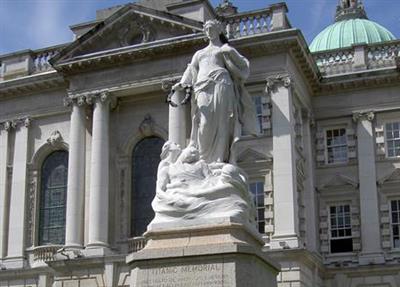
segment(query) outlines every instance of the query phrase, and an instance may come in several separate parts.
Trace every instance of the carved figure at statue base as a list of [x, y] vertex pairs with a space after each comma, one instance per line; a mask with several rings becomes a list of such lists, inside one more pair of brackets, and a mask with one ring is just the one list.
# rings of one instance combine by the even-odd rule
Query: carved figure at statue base
[[[150, 226], [150, 230], [152, 224], [157, 223], [176, 221], [186, 221], [194, 219], [231, 218], [244, 219], [250, 223], [254, 223], [255, 216], [253, 202], [248, 190], [247, 180], [245, 174], [237, 167], [228, 163], [214, 163], [208, 164], [199, 158], [199, 151], [193, 146], [189, 146], [181, 152], [175, 162], [173, 161], [174, 156], [167, 156], [166, 159], [161, 161], [158, 175], [156, 195], [153, 201], [152, 206], [156, 214], [154, 219]], [[170, 150], [169, 153], [176, 153], [176, 150]], [[172, 145], [168, 141], [165, 145]]]

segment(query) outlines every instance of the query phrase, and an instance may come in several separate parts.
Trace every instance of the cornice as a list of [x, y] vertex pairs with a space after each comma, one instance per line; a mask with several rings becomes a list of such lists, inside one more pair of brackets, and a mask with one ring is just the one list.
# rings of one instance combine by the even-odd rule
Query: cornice
[[10, 96], [14, 96], [34, 94], [34, 93], [58, 89], [61, 88], [66, 88], [68, 84], [63, 77], [59, 73], [55, 71], [51, 71], [46, 73], [36, 74], [29, 76], [6, 81], [0, 82], [0, 98]]
[[334, 94], [339, 92], [355, 90], [361, 90], [375, 88], [380, 88], [390, 86], [398, 86], [400, 81], [400, 71], [395, 68], [386, 68], [384, 69], [370, 70], [354, 73], [343, 74], [332, 76], [322, 78], [319, 85], [319, 89], [316, 93], [316, 96]]

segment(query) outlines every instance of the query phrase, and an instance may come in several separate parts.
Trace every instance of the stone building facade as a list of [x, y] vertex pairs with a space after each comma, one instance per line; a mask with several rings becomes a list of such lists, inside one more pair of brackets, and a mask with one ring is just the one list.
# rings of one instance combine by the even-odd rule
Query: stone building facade
[[[169, 108], [164, 99], [172, 84], [179, 79], [194, 52], [206, 45], [207, 40], [201, 28], [205, 20], [217, 18], [225, 24], [229, 42], [251, 61], [251, 74], [246, 84], [256, 106], [259, 129], [257, 138], [243, 136], [238, 147], [238, 164], [248, 173], [257, 209], [258, 228], [265, 240], [265, 252], [280, 263], [282, 269], [278, 277], [279, 287], [315, 286], [338, 287], [400, 287], [400, 44], [389, 31], [368, 19], [362, 4], [355, 0], [339, 0], [335, 23], [320, 34], [309, 47], [300, 30], [291, 27], [285, 3], [274, 4], [261, 10], [240, 12], [227, 0], [214, 9], [207, 0], [143, 0], [139, 2], [98, 11], [95, 21], [71, 26], [76, 40], [63, 45], [36, 50], [20, 51], [0, 57], [0, 286], [130, 286], [130, 267], [126, 262], [126, 256], [141, 249], [146, 243], [143, 234], [152, 216], [151, 204], [161, 145], [168, 139]], [[175, 122], [190, 130], [183, 122]]]

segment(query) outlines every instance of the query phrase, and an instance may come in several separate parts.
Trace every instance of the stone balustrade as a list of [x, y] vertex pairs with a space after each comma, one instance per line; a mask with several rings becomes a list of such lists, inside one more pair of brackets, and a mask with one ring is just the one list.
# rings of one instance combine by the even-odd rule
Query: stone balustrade
[[400, 58], [400, 41], [393, 41], [395, 42], [390, 42], [386, 44], [374, 45], [369, 46], [367, 50], [368, 61], [368, 65], [369, 69], [375, 69], [380, 68], [391, 67], [396, 66], [396, 58]]
[[49, 62], [50, 58], [55, 55], [58, 51], [62, 49], [65, 45], [60, 45], [56, 46], [50, 47], [47, 48], [33, 51], [31, 50], [26, 50], [0, 56], [0, 82], [3, 81], [10, 80], [23, 77], [30, 75], [43, 73], [45, 72], [52, 71], [53, 69]]
[[145, 237], [133, 237], [128, 240], [128, 252], [130, 253], [137, 252], [141, 250], [146, 246], [147, 240]]
[[286, 14], [288, 9], [284, 3], [278, 3], [264, 9], [250, 11], [231, 15], [224, 18], [223, 21], [226, 25], [227, 35], [228, 39], [233, 39], [267, 33], [269, 32], [287, 29], [291, 27]]
[[400, 40], [390, 42], [367, 45], [355, 45], [350, 48], [323, 52], [314, 53], [313, 56], [320, 71], [323, 76], [329, 76], [348, 73], [385, 68], [395, 68], [400, 57]]
[[344, 73], [352, 71], [353, 62], [354, 58], [354, 52], [352, 49], [348, 49], [344, 50], [343, 49], [339, 50], [335, 50], [330, 52], [319, 53], [313, 55], [316, 62], [320, 72], [324, 75], [330, 75]]
[[35, 262], [40, 261], [42, 262], [53, 261], [55, 260], [55, 255], [59, 249], [60, 249], [64, 246], [58, 245], [47, 245], [43, 246], [35, 247], [33, 250], [33, 258]]

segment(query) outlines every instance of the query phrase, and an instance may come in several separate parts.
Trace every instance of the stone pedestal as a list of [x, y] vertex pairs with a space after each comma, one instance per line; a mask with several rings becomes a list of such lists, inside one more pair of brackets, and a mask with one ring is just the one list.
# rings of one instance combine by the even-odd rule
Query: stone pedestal
[[164, 225], [162, 227], [152, 226], [150, 231], [145, 234], [149, 241], [145, 248], [139, 252], [130, 254], [127, 258], [127, 262], [131, 267], [131, 279], [130, 286], [153, 287], [205, 286], [210, 287], [239, 287], [276, 286], [276, 277], [279, 271], [278, 265], [270, 260], [260, 251], [263, 244], [262, 238], [257, 232], [254, 227], [235, 222], [230, 219], [218, 219], [208, 223], [197, 221], [187, 225], [180, 223], [180, 227]]

